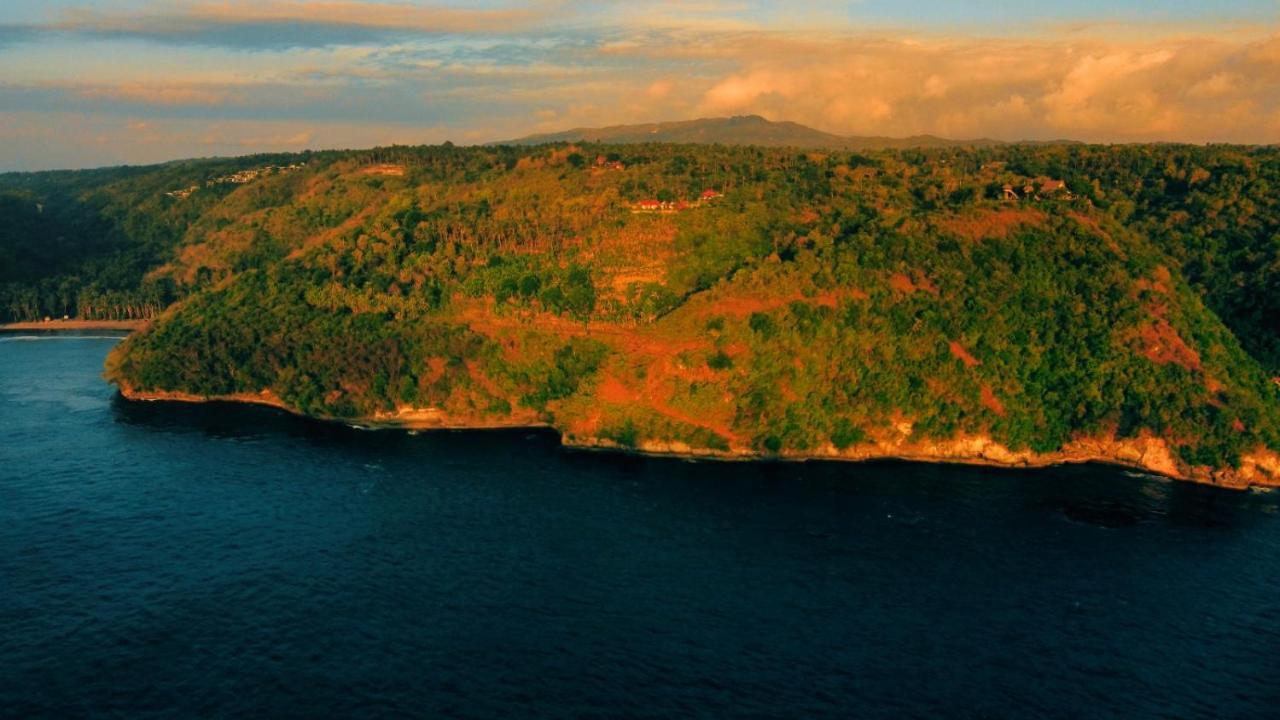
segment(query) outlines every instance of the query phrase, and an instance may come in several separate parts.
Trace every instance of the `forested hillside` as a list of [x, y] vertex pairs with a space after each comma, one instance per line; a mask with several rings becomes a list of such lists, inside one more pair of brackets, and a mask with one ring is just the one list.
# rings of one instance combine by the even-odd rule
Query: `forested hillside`
[[[188, 235], [189, 228], [208, 210], [220, 204], [241, 185], [226, 180], [242, 169], [306, 162], [305, 156], [265, 156], [176, 162], [160, 166], [0, 174], [0, 320], [13, 321], [67, 316], [88, 319], [132, 319], [152, 317], [191, 289], [190, 285], [178, 286], [164, 278], [148, 277], [148, 273], [171, 259], [178, 245], [199, 243], [201, 238]], [[181, 199], [167, 193], [199, 185], [202, 191]]]
[[1032, 458], [1110, 459], [1182, 476], [1235, 482], [1280, 479], [1272, 451], [1280, 444], [1280, 206], [1280, 151], [1252, 148], [1027, 146], [852, 153], [714, 146], [561, 144], [541, 147], [411, 148], [183, 163], [143, 169], [0, 177], [5, 312], [12, 318], [52, 314], [149, 313], [177, 299], [170, 310], [113, 354], [108, 373], [132, 396], [255, 398], [319, 416], [422, 427], [544, 423], [562, 430], [569, 442], [724, 455], [903, 456], [1019, 462]]

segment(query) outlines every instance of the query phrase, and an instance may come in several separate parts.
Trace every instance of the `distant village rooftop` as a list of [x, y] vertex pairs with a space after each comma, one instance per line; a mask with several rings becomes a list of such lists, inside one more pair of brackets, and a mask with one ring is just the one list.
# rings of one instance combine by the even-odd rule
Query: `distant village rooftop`
[[700, 194], [698, 199], [692, 202], [685, 200], [670, 200], [666, 201], [654, 199], [647, 199], [636, 202], [630, 207], [633, 213], [655, 212], [662, 213], [675, 213], [684, 210], [698, 207], [704, 204], [713, 202], [722, 197], [722, 193], [714, 189], [706, 189]]
[[[242, 170], [230, 175], [217, 177], [206, 181], [204, 187], [210, 187], [221, 184], [246, 184], [259, 178], [275, 174], [283, 174], [301, 169], [307, 164], [304, 162], [281, 166], [268, 165], [261, 168]], [[164, 192], [166, 196], [173, 197], [177, 199], [185, 199], [201, 188], [198, 184], [185, 188]]]

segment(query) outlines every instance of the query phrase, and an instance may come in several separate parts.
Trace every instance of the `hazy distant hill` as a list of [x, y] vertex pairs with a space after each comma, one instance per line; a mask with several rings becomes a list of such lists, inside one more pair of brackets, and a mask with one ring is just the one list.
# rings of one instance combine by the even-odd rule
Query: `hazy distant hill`
[[722, 118], [707, 118], [684, 121], [614, 126], [601, 128], [579, 128], [553, 133], [537, 134], [493, 144], [526, 145], [562, 142], [640, 143], [649, 142], [712, 144], [862, 150], [948, 147], [954, 146], [986, 147], [1006, 144], [993, 139], [952, 140], [929, 135], [922, 135], [900, 138], [865, 136], [842, 136], [821, 131], [790, 121], [770, 121], [757, 115]]

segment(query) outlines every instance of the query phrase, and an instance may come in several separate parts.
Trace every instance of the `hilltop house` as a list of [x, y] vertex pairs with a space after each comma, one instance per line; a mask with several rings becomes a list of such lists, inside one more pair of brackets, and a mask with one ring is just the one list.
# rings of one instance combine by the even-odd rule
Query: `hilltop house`
[[1075, 196], [1067, 187], [1065, 181], [1042, 176], [1034, 179], [1025, 181], [1019, 192], [1012, 184], [1004, 183], [1001, 193], [1001, 199], [1005, 201], [1032, 200], [1040, 200], [1051, 197], [1059, 197], [1066, 200], [1074, 200]]
[[723, 194], [713, 189], [705, 189], [698, 199], [703, 202], [712, 201], [721, 197]]
[[1075, 200], [1076, 196], [1067, 186], [1066, 181], [1045, 178], [1041, 185], [1041, 192], [1046, 195], [1055, 195], [1060, 193], [1062, 198], [1069, 201]]
[[1037, 179], [1040, 183], [1041, 193], [1046, 194], [1052, 194], [1065, 189], [1067, 184], [1064, 181], [1046, 178]]
[[595, 167], [602, 170], [621, 170], [625, 169], [625, 165], [620, 160], [610, 160], [604, 155], [598, 155], [595, 160]]
[[165, 195], [179, 199], [185, 199], [201, 188], [197, 185], [194, 185], [187, 188], [165, 192]]

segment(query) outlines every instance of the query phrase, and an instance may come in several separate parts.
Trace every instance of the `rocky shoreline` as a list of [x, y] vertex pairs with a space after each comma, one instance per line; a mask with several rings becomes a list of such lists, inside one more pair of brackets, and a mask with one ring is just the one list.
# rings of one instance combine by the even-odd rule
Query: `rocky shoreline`
[[1013, 451], [989, 438], [974, 436], [948, 440], [893, 444], [867, 443], [841, 450], [829, 445], [807, 452], [769, 455], [752, 450], [723, 451], [693, 448], [681, 443], [642, 441], [633, 449], [602, 438], [564, 438], [564, 444], [569, 447], [630, 452], [656, 456], [737, 460], [835, 461], [856, 462], [887, 460], [1023, 469], [1094, 463], [1151, 473], [1176, 480], [1241, 490], [1253, 487], [1280, 488], [1280, 454], [1261, 451], [1244, 456], [1238, 469], [1216, 469], [1208, 467], [1188, 467], [1176, 460], [1164, 440], [1149, 436], [1125, 440], [1097, 439], [1076, 441], [1056, 452]]
[[218, 396], [202, 396], [183, 392], [139, 391], [121, 386], [121, 395], [128, 400], [197, 403], [224, 402], [267, 406], [312, 419], [341, 423], [369, 429], [432, 430], [553, 429], [560, 433], [562, 445], [574, 449], [630, 453], [650, 456], [731, 461], [857, 461], [888, 460], [1010, 468], [1041, 468], [1074, 464], [1096, 463], [1156, 474], [1177, 480], [1241, 490], [1253, 487], [1280, 488], [1280, 454], [1262, 449], [1243, 456], [1239, 468], [1190, 467], [1179, 461], [1163, 439], [1148, 435], [1128, 439], [1094, 438], [1076, 440], [1053, 453], [1036, 453], [1029, 450], [1015, 451], [985, 436], [964, 436], [944, 441], [912, 441], [864, 443], [841, 450], [829, 444], [811, 451], [770, 454], [747, 448], [724, 450], [693, 447], [681, 442], [643, 440], [630, 447], [605, 438], [576, 436], [549, 424], [525, 418], [499, 420], [472, 418], [453, 418], [436, 408], [408, 409], [366, 418], [342, 418], [311, 415], [294, 409], [269, 390]]

